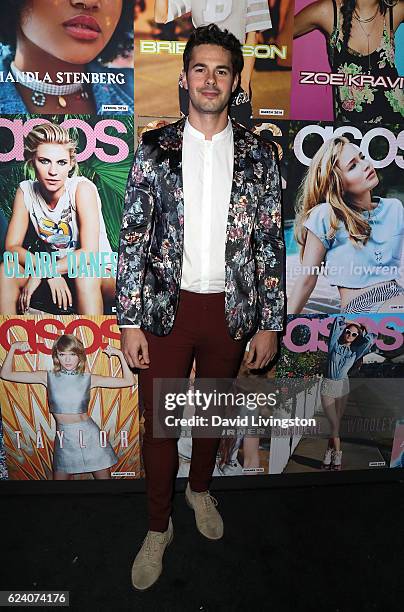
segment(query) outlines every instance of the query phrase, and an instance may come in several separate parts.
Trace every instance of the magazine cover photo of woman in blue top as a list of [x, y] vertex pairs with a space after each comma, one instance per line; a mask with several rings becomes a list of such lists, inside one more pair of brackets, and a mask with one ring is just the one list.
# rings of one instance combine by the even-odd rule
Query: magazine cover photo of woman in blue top
[[[1, 4], [0, 41], [0, 114], [27, 113], [56, 114], [66, 113], [81, 114], [102, 114], [119, 110], [119, 114], [134, 114], [134, 82], [131, 55], [133, 48], [133, 0], [88, 0], [81, 2], [74, 0], [3, 0]], [[118, 60], [123, 67], [111, 65]], [[117, 107], [108, 110], [108, 106]]]
[[314, 156], [301, 185], [295, 223], [295, 238], [300, 247], [300, 259], [303, 270], [294, 283], [288, 299], [288, 314], [301, 314], [316, 286], [319, 273], [323, 272], [331, 286], [336, 286], [339, 292], [341, 312], [347, 313], [404, 312], [404, 293], [402, 269], [402, 258], [404, 231], [404, 212], [402, 203], [398, 198], [378, 197], [372, 196], [372, 191], [379, 183], [379, 178], [370, 160], [366, 158], [359, 148], [342, 135], [326, 140]]
[[357, 361], [371, 351], [377, 337], [376, 333], [368, 332], [364, 325], [355, 321], [347, 321], [343, 315], [335, 316], [331, 329], [328, 345], [328, 354], [326, 372], [321, 384], [321, 401], [323, 410], [330, 425], [330, 437], [324, 457], [322, 466], [324, 469], [341, 470], [342, 464], [342, 454], [340, 436], [340, 423], [344, 414], [349, 393], [349, 382], [348, 373]]

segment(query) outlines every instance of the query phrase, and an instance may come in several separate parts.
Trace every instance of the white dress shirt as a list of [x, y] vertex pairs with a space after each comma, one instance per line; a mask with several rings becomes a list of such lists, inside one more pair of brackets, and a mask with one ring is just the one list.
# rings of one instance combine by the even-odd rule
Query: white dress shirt
[[232, 185], [234, 156], [233, 131], [230, 120], [224, 130], [213, 136], [211, 140], [206, 140], [204, 134], [195, 129], [187, 120], [184, 129], [182, 155], [182, 164], [184, 203], [184, 244], [181, 289], [199, 293], [215, 293], [224, 291], [225, 283], [225, 259], [226, 229]]

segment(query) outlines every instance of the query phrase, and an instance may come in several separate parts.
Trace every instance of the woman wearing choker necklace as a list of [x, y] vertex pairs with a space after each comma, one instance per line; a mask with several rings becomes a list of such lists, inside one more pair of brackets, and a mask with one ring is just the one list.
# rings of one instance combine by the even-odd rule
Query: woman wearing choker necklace
[[47, 0], [3, 0], [1, 4], [0, 47], [0, 113], [83, 114], [105, 114], [104, 105], [121, 106], [120, 114], [133, 114], [133, 68], [112, 68], [107, 65], [118, 57], [128, 57], [133, 47], [133, 36], [129, 35], [133, 27], [133, 0], [88, 0], [81, 2], [74, 0], [61, 0], [51, 3]]
[[404, 0], [319, 0], [308, 5], [295, 16], [294, 36], [299, 37], [319, 28], [326, 36], [329, 60], [332, 72], [344, 74], [346, 79], [363, 75], [370, 75], [376, 79], [381, 76], [387, 85], [354, 81], [350, 84], [333, 86], [335, 119], [344, 122], [354, 122], [387, 123], [402, 122], [404, 115], [404, 93], [398, 84], [392, 87], [398, 80], [398, 73], [395, 64], [395, 48], [394, 33], [404, 18]]
[[99, 427], [87, 413], [90, 397], [90, 390], [97, 387], [114, 389], [132, 386], [135, 382], [134, 377], [119, 349], [107, 346], [104, 351], [108, 357], [118, 356], [122, 370], [122, 377], [113, 377], [89, 374], [85, 372], [86, 355], [83, 344], [73, 335], [62, 335], [55, 342], [52, 348], [53, 370], [49, 371], [41, 370], [34, 372], [22, 372], [13, 370], [13, 359], [16, 349], [24, 353], [32, 350], [27, 342], [16, 342], [12, 344], [1, 369], [0, 377], [13, 383], [41, 384], [47, 387], [49, 409], [56, 421], [56, 431], [53, 460], [53, 480], [71, 480], [74, 474], [91, 473], [95, 479], [107, 479], [111, 477], [110, 468], [119, 461], [110, 443], [101, 446]]
[[404, 232], [404, 213], [402, 203], [396, 198], [372, 198], [371, 193], [380, 181], [370, 161], [366, 159], [357, 146], [344, 137], [335, 137], [325, 142], [314, 156], [307, 173], [302, 183], [295, 226], [295, 237], [301, 248], [302, 273], [295, 282], [288, 300], [288, 313], [293, 314], [301, 313], [316, 285], [319, 271], [323, 269], [331, 284], [338, 287], [341, 301], [341, 312], [350, 313], [389, 312], [404, 308], [404, 288], [399, 284]]
[[[25, 139], [24, 152], [27, 170], [34, 174], [35, 180], [22, 181], [17, 190], [5, 240], [5, 250], [17, 254], [20, 267], [24, 266], [29, 251], [55, 253], [57, 258], [57, 273], [61, 276], [43, 279], [33, 275], [27, 278], [7, 277], [2, 263], [0, 267], [0, 314], [24, 314], [30, 306], [33, 295], [43, 304], [35, 307], [52, 313], [57, 308], [80, 314], [104, 314], [104, 301], [113, 303], [115, 295], [115, 279], [113, 274], [104, 278], [84, 276], [67, 278], [72, 255], [77, 263], [92, 253], [105, 253], [111, 260], [112, 251], [107, 235], [97, 188], [89, 179], [78, 175], [76, 156], [77, 142], [70, 137], [68, 130], [56, 124], [46, 123], [34, 127]], [[36, 239], [27, 244], [28, 236], [33, 234]], [[76, 299], [73, 303], [72, 291]]]
[[368, 332], [363, 325], [354, 321], [346, 322], [344, 316], [336, 316], [331, 328], [328, 347], [327, 372], [321, 383], [321, 399], [323, 410], [330, 424], [331, 434], [322, 464], [323, 469], [342, 470], [342, 456], [340, 436], [340, 425], [346, 406], [349, 390], [349, 382], [348, 373], [355, 363], [370, 351], [377, 338], [377, 334]]

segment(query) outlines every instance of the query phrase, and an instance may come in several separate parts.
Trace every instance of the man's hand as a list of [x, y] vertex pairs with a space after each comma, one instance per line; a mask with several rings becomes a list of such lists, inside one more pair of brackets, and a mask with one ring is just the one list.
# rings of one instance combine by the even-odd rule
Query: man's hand
[[135, 367], [141, 369], [145, 369], [149, 368], [150, 362], [148, 350], [148, 344], [145, 336], [142, 330], [138, 328], [123, 328], [121, 331], [121, 348], [126, 361], [130, 367]]
[[250, 369], [261, 369], [266, 367], [271, 360], [275, 357], [278, 348], [277, 331], [262, 330], [257, 332], [251, 341], [246, 362], [246, 367]]

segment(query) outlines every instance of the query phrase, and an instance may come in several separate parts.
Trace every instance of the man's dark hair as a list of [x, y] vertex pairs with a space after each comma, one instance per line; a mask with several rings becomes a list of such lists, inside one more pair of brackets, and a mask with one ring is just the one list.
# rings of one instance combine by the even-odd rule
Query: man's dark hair
[[[122, 7], [122, 12], [116, 28], [107, 46], [102, 50], [97, 59], [104, 63], [110, 62], [119, 56], [127, 57], [133, 48], [133, 22], [134, 0], [123, 0]], [[0, 43], [9, 46], [14, 54], [16, 43], [16, 35], [22, 11], [27, 4], [27, 0], [1, 0]], [[132, 29], [132, 33], [127, 31]]]
[[185, 48], [183, 55], [183, 63], [185, 74], [187, 74], [193, 49], [197, 46], [207, 44], [219, 46], [231, 52], [231, 59], [233, 74], [240, 76], [244, 66], [244, 62], [241, 43], [234, 35], [227, 30], [221, 30], [216, 24], [211, 24], [196, 28], [191, 34]]

